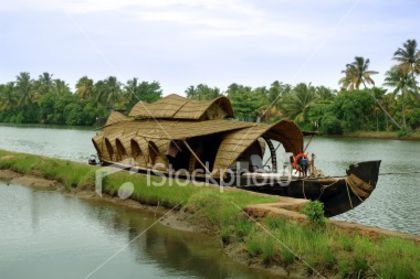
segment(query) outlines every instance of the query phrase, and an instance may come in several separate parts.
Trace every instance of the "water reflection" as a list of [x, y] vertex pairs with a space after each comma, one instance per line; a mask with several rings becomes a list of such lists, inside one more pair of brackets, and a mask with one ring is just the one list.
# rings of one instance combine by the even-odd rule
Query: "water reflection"
[[271, 278], [267, 272], [253, 271], [242, 265], [237, 264], [223, 254], [216, 240], [203, 235], [177, 231], [158, 224], [146, 230], [156, 219], [152, 213], [118, 207], [102, 203], [84, 201], [54, 192], [37, 191], [18, 185], [7, 186], [0, 182], [0, 251], [0, 269], [3, 278], [26, 278], [30, 277], [41, 278], [83, 278], [114, 253], [129, 244], [130, 245], [90, 278], [131, 278], [137, 275], [146, 278]]

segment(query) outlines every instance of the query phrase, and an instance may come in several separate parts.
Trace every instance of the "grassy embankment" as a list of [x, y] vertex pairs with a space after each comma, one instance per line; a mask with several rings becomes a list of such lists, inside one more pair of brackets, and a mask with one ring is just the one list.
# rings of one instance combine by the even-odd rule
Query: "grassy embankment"
[[[221, 194], [217, 188], [193, 186], [195, 185], [150, 188], [146, 186], [146, 178], [141, 175], [130, 175], [126, 173], [117, 173], [106, 178], [104, 182], [104, 191], [112, 195], [116, 193], [121, 184], [130, 180], [136, 188], [132, 198], [146, 204], [154, 205], [158, 203], [169, 208], [179, 204], [190, 214], [189, 221], [204, 224], [221, 239], [224, 246], [233, 248], [251, 263], [260, 263], [267, 266], [281, 266], [293, 274], [308, 275], [315, 272], [312, 268], [324, 276], [347, 278], [351, 277], [412, 278], [420, 278], [420, 247], [413, 242], [392, 237], [384, 237], [377, 239], [371, 239], [355, 234], [345, 233], [327, 223], [320, 226], [310, 222], [298, 223], [276, 217], [266, 217], [260, 220], [266, 229], [263, 229], [248, 217], [241, 209], [250, 204], [276, 201], [275, 198], [261, 196], [242, 191], [226, 191]], [[9, 169], [26, 174], [34, 174], [63, 183], [67, 189], [94, 189], [94, 176], [97, 168], [83, 164], [37, 156], [0, 150], [0, 169]]]
[[420, 141], [420, 131], [413, 132], [406, 135], [401, 135], [397, 132], [387, 131], [358, 131], [356, 132], [346, 133], [342, 136], [344, 137], [357, 138], [363, 138], [382, 139], [386, 139], [405, 140], [409, 140]]

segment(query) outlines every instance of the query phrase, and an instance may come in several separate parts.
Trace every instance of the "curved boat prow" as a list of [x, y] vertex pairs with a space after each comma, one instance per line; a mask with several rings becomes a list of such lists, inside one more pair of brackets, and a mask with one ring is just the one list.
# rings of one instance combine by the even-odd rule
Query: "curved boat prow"
[[374, 161], [369, 161], [361, 162], [351, 165], [346, 172], [347, 176], [342, 179], [342, 183], [338, 183], [335, 187], [331, 187], [326, 195], [320, 200], [324, 202], [326, 215], [331, 217], [343, 213], [356, 207], [366, 200], [375, 189], [378, 181], [379, 171], [381, 160], [376, 160]]
[[380, 164], [381, 164], [381, 160], [377, 160], [373, 161], [365, 161], [350, 165], [349, 169], [345, 171], [349, 177], [352, 173], [354, 175], [373, 186], [375, 188], [378, 180]]

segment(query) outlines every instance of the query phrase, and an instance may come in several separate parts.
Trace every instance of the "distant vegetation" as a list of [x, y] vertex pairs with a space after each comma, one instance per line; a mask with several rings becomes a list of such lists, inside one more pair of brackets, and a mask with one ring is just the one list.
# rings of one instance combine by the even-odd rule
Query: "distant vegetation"
[[[392, 57], [396, 64], [387, 72], [382, 87], [376, 87], [373, 77], [377, 72], [370, 69], [370, 60], [357, 56], [353, 62], [348, 64], [342, 72], [344, 77], [338, 81], [342, 88], [337, 91], [323, 86], [301, 83], [294, 86], [275, 81], [270, 86], [254, 88], [234, 83], [229, 86], [225, 91], [202, 84], [188, 87], [185, 92], [189, 98], [204, 100], [211, 99], [221, 95], [227, 95], [232, 101], [236, 117], [243, 120], [252, 121], [259, 120], [271, 122], [284, 118], [292, 119], [306, 130], [316, 130], [326, 134], [338, 134], [359, 131], [398, 131], [402, 136], [420, 127], [420, 97], [417, 79], [420, 73], [420, 53], [415, 40], [409, 40], [397, 49]], [[15, 123], [38, 123], [68, 125], [93, 125], [102, 124], [112, 109], [128, 112], [137, 101], [153, 102], [162, 97], [162, 90], [158, 82], [139, 81], [137, 77], [122, 83], [112, 76], [96, 82], [85, 76], [78, 80], [74, 93], [63, 80], [53, 78], [52, 74], [44, 73], [36, 79], [32, 79], [29, 73], [19, 73], [15, 81], [0, 85], [0, 122]]]

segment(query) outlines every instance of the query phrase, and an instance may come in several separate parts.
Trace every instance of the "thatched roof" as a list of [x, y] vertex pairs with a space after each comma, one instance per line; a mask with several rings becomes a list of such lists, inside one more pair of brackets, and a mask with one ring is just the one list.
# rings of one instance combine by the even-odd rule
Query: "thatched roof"
[[221, 119], [217, 120], [197, 121], [186, 121], [164, 120], [146, 119], [144, 120], [137, 120], [117, 123], [117, 124], [104, 128], [104, 136], [112, 139], [115, 137], [126, 138], [133, 136], [141, 137], [151, 139], [158, 139], [181, 140], [190, 138], [203, 136], [240, 129], [256, 126], [256, 123], [236, 121], [237, 120], [225, 120]]
[[[149, 103], [139, 102], [134, 106], [129, 114], [129, 116], [139, 119], [146, 119], [151, 118], [162, 119], [184, 119], [197, 120], [218, 119], [228, 117], [233, 117], [233, 112], [231, 104], [228, 98], [222, 96], [212, 100], [206, 101], [202, 101], [192, 100], [175, 94], [171, 94], [153, 103]], [[216, 109], [224, 113], [216, 114], [212, 113]]]
[[256, 126], [238, 130], [228, 134], [223, 140], [219, 147], [215, 160], [213, 174], [217, 176], [224, 173], [239, 157], [247, 148], [259, 138], [263, 136], [276, 140], [282, 143], [286, 152], [290, 152], [296, 154], [303, 150], [303, 136], [299, 128], [292, 122], [288, 120], [283, 120], [271, 125], [260, 123]]
[[104, 126], [106, 127], [107, 126], [113, 125], [120, 122], [127, 121], [131, 120], [132, 119], [119, 112], [113, 111], [112, 111], [107, 120]]
[[283, 120], [273, 124], [254, 123], [223, 119], [223, 118], [233, 116], [232, 108], [229, 100], [223, 96], [210, 101], [202, 101], [190, 100], [177, 95], [170, 95], [152, 104], [138, 103], [130, 113], [131, 118], [115, 111], [111, 114], [102, 132], [92, 139], [101, 159], [109, 161], [120, 161], [127, 157], [133, 157], [141, 167], [150, 167], [157, 162], [167, 163], [166, 153], [170, 150], [171, 141], [178, 140], [188, 140], [201, 137], [216, 135], [221, 142], [215, 155], [212, 173], [216, 176], [222, 175], [261, 137], [266, 137], [281, 142], [287, 152], [295, 154], [303, 151], [303, 135], [299, 128], [292, 122], [288, 120]]

